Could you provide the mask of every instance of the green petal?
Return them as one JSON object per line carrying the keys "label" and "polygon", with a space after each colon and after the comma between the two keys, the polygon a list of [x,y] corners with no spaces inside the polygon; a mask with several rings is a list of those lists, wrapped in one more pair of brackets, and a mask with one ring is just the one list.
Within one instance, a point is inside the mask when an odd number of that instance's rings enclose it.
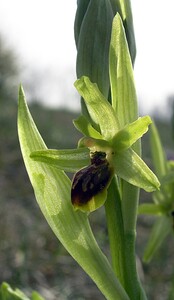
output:
{"label": "green petal", "polygon": [[99,125],[101,133],[104,139],[108,141],[112,139],[114,135],[118,132],[119,128],[118,120],[117,119],[115,113],[113,109],[109,103],[101,93],[98,88],[96,84],[92,83],[89,78],[84,76],[85,77],[82,77],[78,80],[74,84],[79,93],[84,99],[86,103],[89,113],[92,119],[96,125]]}
{"label": "green petal", "polygon": [[85,117],[82,115],[77,119],[73,121],[73,122],[76,128],[82,133],[83,133],[83,135],[98,139],[102,139],[102,135],[96,130],[95,130]]}
{"label": "green petal", "polygon": [[144,257],[143,258],[144,262],[149,262],[160,247],[162,243],[163,243],[165,239],[172,230],[172,223],[170,218],[166,216],[160,216],[162,217],[158,217],[157,221],[155,223],[150,236],[147,246],[144,253]]}
{"label": "green petal", "polygon": [[130,147],[140,138],[147,132],[149,124],[153,123],[152,122],[149,116],[145,116],[145,117],[138,118],[136,121],[126,126],[116,134],[114,138],[112,143],[114,148],[118,151],[120,152],[129,148]]}
{"label": "green petal", "polygon": [[128,297],[118,281],[108,261],[98,246],[92,232],[88,221],[87,214],[80,212],[75,212],[71,203],[70,195],[71,183],[70,181],[63,171],[50,167],[49,165],[38,162],[34,162],[30,157],[31,152],[38,150],[44,150],[46,147],[33,121],[26,104],[23,90],[20,87],[19,96],[18,127],[19,139],[24,160],[27,170],[29,176],[34,189],[37,201],[48,223],[57,237],[71,255],[81,266],[94,281],[107,299],[123,299],[128,300]]}
{"label": "green petal", "polygon": [[65,171],[68,172],[75,172],[79,169],[84,167],[85,166],[89,165],[90,161],[89,150],[86,148],[80,148],[82,149],[77,149],[57,150],[43,150],[32,152],[30,156],[34,161],[38,161],[43,162],[49,165]]}
{"label": "green petal", "polygon": [[133,72],[132,64],[129,52],[129,50],[123,25],[119,14],[117,14],[113,21],[112,33],[111,38],[109,59],[109,63],[110,81],[111,87],[112,105],[117,114],[121,128],[130,123],[136,120],[138,116],[137,101]]}
{"label": "green petal", "polygon": [[114,159],[114,163],[116,172],[118,176],[130,183],[143,189],[148,192],[151,192],[157,189],[159,189],[160,184],[157,178],[154,173],[153,173],[139,156],[130,148],[129,149],[120,153],[116,153]]}

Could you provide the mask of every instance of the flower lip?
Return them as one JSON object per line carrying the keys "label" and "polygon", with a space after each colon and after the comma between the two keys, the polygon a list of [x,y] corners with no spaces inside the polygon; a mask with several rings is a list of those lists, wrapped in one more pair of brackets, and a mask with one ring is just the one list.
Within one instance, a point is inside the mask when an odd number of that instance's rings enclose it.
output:
{"label": "flower lip", "polygon": [[76,206],[76,207],[85,205],[86,204],[96,195],[100,193],[105,189],[106,189],[110,181],[113,174],[112,169],[109,164],[109,163],[106,158],[106,153],[101,151],[94,151],[96,152],[91,152],[90,157],[91,155],[91,165],[88,166],[80,170],[75,174],[72,182],[71,197],[72,204]]}
{"label": "flower lip", "polygon": [[106,153],[101,151],[97,151],[93,152],[92,151],[90,152],[91,164],[93,164],[98,165],[103,163],[106,159]]}

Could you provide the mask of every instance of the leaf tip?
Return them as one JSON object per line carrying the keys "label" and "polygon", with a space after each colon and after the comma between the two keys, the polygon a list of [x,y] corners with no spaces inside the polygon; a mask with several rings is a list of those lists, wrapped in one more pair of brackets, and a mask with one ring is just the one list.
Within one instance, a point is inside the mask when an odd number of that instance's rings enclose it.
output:
{"label": "leaf tip", "polygon": [[20,82],[19,87],[19,95],[24,95],[24,90],[22,84]]}

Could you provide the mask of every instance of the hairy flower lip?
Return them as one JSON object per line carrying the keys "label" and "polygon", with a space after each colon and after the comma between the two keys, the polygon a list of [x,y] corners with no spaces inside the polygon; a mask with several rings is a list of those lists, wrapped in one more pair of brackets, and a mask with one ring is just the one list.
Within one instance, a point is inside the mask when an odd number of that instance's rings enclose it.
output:
{"label": "hairy flower lip", "polygon": [[72,197],[72,203],[80,206],[87,203],[94,196],[99,193],[103,191],[106,187],[111,176],[111,170],[109,166],[109,164],[106,158],[105,159],[101,158],[101,156],[103,152],[96,152],[95,154],[96,158],[92,160],[91,164],[88,166],[78,171],[74,176],[72,183],[71,195]]}

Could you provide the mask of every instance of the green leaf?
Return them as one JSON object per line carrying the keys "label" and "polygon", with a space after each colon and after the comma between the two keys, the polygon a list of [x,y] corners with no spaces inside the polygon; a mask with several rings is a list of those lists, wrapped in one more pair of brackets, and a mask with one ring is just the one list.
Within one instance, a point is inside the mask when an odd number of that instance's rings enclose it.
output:
{"label": "green leaf", "polygon": [[168,169],[167,162],[163,147],[156,127],[154,123],[154,121],[151,126],[150,135],[150,140],[152,155],[153,163],[155,168],[155,172],[161,181],[161,179],[162,177],[167,174]]}
{"label": "green leaf", "polygon": [[172,228],[171,219],[167,216],[160,216],[162,217],[158,217],[155,223],[151,232],[149,240],[146,248],[144,253],[143,260],[148,263],[153,257],[161,245],[172,230]]}
{"label": "green leaf", "polygon": [[140,138],[147,132],[149,124],[151,124],[151,120],[149,116],[145,116],[145,117],[138,118],[136,121],[126,126],[116,134],[114,138],[112,143],[114,148],[117,149],[118,152],[120,152],[129,148]]}
{"label": "green leaf", "polygon": [[74,84],[79,93],[84,99],[91,117],[93,120],[95,124],[99,125],[101,133],[104,139],[108,141],[112,139],[114,135],[118,132],[119,128],[118,120],[117,119],[114,111],[112,107],[99,90],[96,84],[92,83],[89,78],[84,76],[85,77],[82,77],[78,80]]}
{"label": "green leaf", "polygon": [[172,281],[170,285],[170,287],[169,296],[168,296],[167,300],[173,300],[174,298],[174,273],[172,276]]}
{"label": "green leaf", "polygon": [[21,290],[17,289],[13,290],[8,283],[4,282],[3,282],[1,286],[0,293],[0,299],[3,300],[30,300]]}
{"label": "green leaf", "polygon": [[137,100],[134,80],[132,64],[130,56],[127,42],[124,29],[121,18],[118,13],[113,21],[112,33],[111,38],[109,59],[109,63],[110,81],[111,87],[112,105],[117,114],[121,128],[130,123],[136,120],[138,115],[137,108]]}
{"label": "green leaf", "polygon": [[44,150],[36,151],[32,152],[30,156],[34,161],[38,161],[43,162],[49,165],[65,171],[68,172],[75,172],[79,169],[90,164],[90,160],[89,151],[87,148],[80,148],[82,149],[78,149],[56,150]]}
{"label": "green leaf", "polygon": [[170,184],[174,182],[174,171],[168,171],[168,173],[164,176],[161,178],[161,182],[163,185]]}
{"label": "green leaf", "polygon": [[74,124],[77,129],[86,136],[87,136],[97,139],[102,139],[102,135],[96,130],[95,130],[85,117],[82,114],[80,117],[73,121]]}
{"label": "green leaf", "polygon": [[107,99],[109,91],[109,73],[108,64],[109,48],[111,32],[112,24],[113,14],[110,2],[107,0],[96,0],[90,2],[87,6],[86,13],[82,12],[84,16],[80,28],[80,32],[78,36],[77,59],[76,69],[77,71],[77,79],[84,75],[89,77],[93,83],[95,81],[103,94]]}
{"label": "green leaf", "polygon": [[162,205],[152,204],[145,204],[147,203],[139,205],[138,209],[138,213],[141,214],[156,215],[161,215],[165,213],[167,211],[165,211],[163,206]]}
{"label": "green leaf", "polygon": [[125,180],[133,185],[137,186],[144,189],[145,191],[150,192],[155,191],[153,190],[159,189],[160,184],[157,178],[154,173],[153,173],[139,156],[130,148],[129,149],[120,153],[117,153],[114,158],[115,169],[118,176]]}
{"label": "green leaf", "polygon": [[[12,289],[10,285],[8,283],[4,282],[1,284],[0,291],[0,299],[3,300],[30,300],[21,290],[17,289]],[[35,291],[32,292],[31,300],[44,300],[44,299],[40,294]]]}
{"label": "green leaf", "polygon": [[33,290],[31,300],[45,300],[38,292],[34,291]]}
{"label": "green leaf", "polygon": [[121,6],[121,14],[123,21],[124,26],[129,47],[129,51],[131,56],[132,64],[134,65],[135,60],[136,56],[136,44],[134,32],[133,19],[132,15],[131,2],[130,0],[120,0]]}
{"label": "green leaf", "polygon": [[155,204],[158,205],[164,204],[166,200],[166,195],[167,194],[163,193],[163,189],[162,191],[160,186],[160,190],[156,191],[152,194],[152,198]]}
{"label": "green leaf", "polygon": [[123,286],[125,285],[125,273],[127,273],[127,269],[125,268],[124,253],[125,255],[124,249],[125,251],[124,236],[124,228],[122,214],[121,199],[120,194],[119,187],[116,176],[114,176],[110,185],[108,189],[108,195],[107,199],[105,203],[105,208],[107,223],[107,227],[109,238],[112,261],[113,268]]}
{"label": "green leaf", "polygon": [[117,12],[120,14],[121,14],[121,11],[120,0],[110,0],[110,1],[112,8],[114,16],[115,16]]}
{"label": "green leaf", "polygon": [[88,5],[90,1],[91,0],[80,0],[79,2],[78,0],[76,14],[75,18],[74,27],[74,32],[76,45],[78,48],[78,42],[81,26],[86,12],[88,7]]}
{"label": "green leaf", "polygon": [[107,299],[111,300],[120,299],[129,299],[127,295],[118,281],[108,261],[100,249],[92,233],[88,220],[87,214],[83,213],[79,211],[75,212],[71,203],[70,195],[71,185],[70,181],[63,171],[53,168],[45,163],[35,162],[29,157],[31,153],[38,150],[44,150],[46,147],[36,127],[27,107],[23,90],[20,87],[19,94],[18,123],[18,130],[21,149],[24,160],[29,177],[34,189],[35,195],[38,203],[48,223],[57,237],[71,255],[81,266],[94,281]]}

